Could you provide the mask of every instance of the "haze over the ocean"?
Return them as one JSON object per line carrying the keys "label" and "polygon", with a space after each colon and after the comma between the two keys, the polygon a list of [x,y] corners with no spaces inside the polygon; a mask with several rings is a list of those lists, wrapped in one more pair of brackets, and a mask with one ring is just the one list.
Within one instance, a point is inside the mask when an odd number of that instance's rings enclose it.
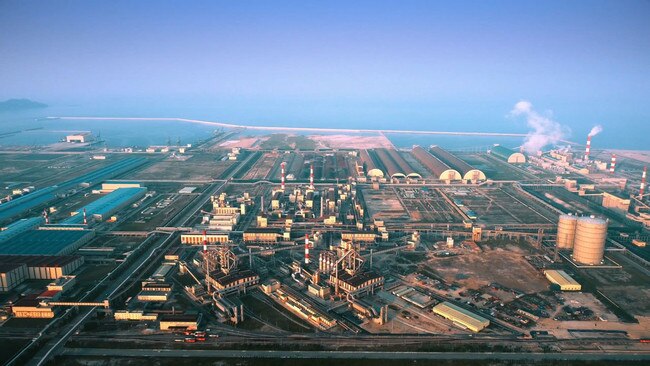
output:
{"label": "haze over the ocean", "polygon": [[78,106],[77,115],[172,116],[257,124],[442,130],[527,132],[526,121],[509,114],[517,102],[528,101],[541,113],[571,128],[571,139],[581,142],[594,124],[603,125],[602,143],[614,147],[624,139],[627,147],[650,148],[644,141],[650,133],[650,2],[641,0],[615,1],[469,1],[453,2],[417,1],[210,1],[189,3],[182,1],[1,1],[0,11],[0,99],[28,98],[54,106]]}

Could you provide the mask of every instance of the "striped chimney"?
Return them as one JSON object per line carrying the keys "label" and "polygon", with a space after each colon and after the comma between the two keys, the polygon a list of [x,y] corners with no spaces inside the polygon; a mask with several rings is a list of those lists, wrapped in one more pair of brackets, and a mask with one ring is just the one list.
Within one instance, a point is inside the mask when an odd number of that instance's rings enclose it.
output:
{"label": "striped chimney", "polygon": [[85,207],[83,210],[83,224],[86,225],[87,225],[87,215]]}
{"label": "striped chimney", "polygon": [[282,162],[281,165],[281,189],[284,193],[285,189],[285,167],[286,163],[284,162]]}
{"label": "striped chimney", "polygon": [[308,234],[306,234],[305,239],[305,255],[304,262],[305,264],[309,264],[310,263],[309,244],[309,238]]}
{"label": "striped chimney", "polygon": [[313,190],[314,188],[314,168],[312,163],[310,166],[310,183],[309,188]]}
{"label": "striped chimney", "polygon": [[616,154],[612,154],[611,159],[610,169],[610,173],[613,174],[615,172],[616,160]]}
{"label": "striped chimney", "polygon": [[592,136],[590,134],[587,139],[587,142],[585,151],[584,160],[587,161],[589,160],[590,150],[591,144],[591,140]]}
{"label": "striped chimney", "polygon": [[203,253],[205,254],[207,251],[207,247],[208,243],[207,238],[207,234],[206,230],[203,230]]}
{"label": "striped chimney", "polygon": [[644,166],[641,182],[639,194],[639,199],[642,199],[644,194],[646,184],[647,172],[647,166]]}

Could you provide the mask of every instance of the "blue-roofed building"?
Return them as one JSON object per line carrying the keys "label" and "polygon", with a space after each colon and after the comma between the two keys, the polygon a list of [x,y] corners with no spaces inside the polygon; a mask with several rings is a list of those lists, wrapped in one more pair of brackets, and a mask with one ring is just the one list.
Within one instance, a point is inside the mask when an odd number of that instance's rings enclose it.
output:
{"label": "blue-roofed building", "polygon": [[0,243],[4,242],[24,232],[35,228],[42,224],[44,220],[41,216],[31,218],[19,220],[7,226],[0,231]]}
{"label": "blue-roofed building", "polygon": [[77,211],[72,213],[74,215],[59,223],[66,225],[83,223],[83,210],[85,209],[88,222],[92,220],[101,221],[105,220],[118,211],[144,196],[148,189],[144,187],[133,188],[119,188],[85,206]]}
{"label": "blue-roofed building", "polygon": [[7,255],[66,255],[71,253],[91,240],[95,234],[93,230],[44,230],[30,230],[17,235],[5,242],[0,243],[0,254]]}

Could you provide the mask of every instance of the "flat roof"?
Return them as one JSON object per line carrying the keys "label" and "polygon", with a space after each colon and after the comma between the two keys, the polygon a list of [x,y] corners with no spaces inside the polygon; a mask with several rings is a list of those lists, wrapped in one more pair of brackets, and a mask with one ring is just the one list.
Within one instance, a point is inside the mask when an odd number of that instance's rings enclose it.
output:
{"label": "flat roof", "polygon": [[580,286],[580,284],[576,281],[563,270],[546,270],[545,273],[548,279],[555,284],[562,286]]}
{"label": "flat roof", "polygon": [[0,255],[0,264],[14,263],[27,265],[27,267],[61,267],[78,260],[82,260],[82,256],[61,256],[39,255]]}
{"label": "flat roof", "polygon": [[148,189],[144,187],[129,187],[125,188],[119,188],[104,196],[79,209],[77,214],[62,221],[63,224],[78,224],[83,222],[83,215],[80,213],[85,209],[88,217],[95,215],[107,216],[123,206],[128,204],[143,195]]}
{"label": "flat roof", "polygon": [[365,271],[367,272],[358,273],[354,275],[351,275],[346,272],[339,272],[339,279],[340,280],[354,287],[357,287],[368,281],[379,278],[384,277],[373,271]]}
{"label": "flat roof", "polygon": [[227,274],[219,270],[211,273],[211,277],[217,282],[223,286],[226,286],[231,283],[244,278],[258,276],[257,274],[249,270],[243,270],[236,272]]}
{"label": "flat roof", "polygon": [[26,230],[32,229],[40,225],[45,220],[40,216],[19,220],[14,222],[6,227],[4,230],[0,231],[0,242],[3,242],[17,235]]}
{"label": "flat roof", "polygon": [[456,322],[458,322],[465,326],[469,325],[475,328],[483,328],[489,325],[489,320],[486,319],[474,313],[446,301],[439,304],[434,307],[434,311],[446,317],[450,317]]}
{"label": "flat roof", "polygon": [[90,230],[30,230],[15,236],[9,241],[4,243],[0,243],[0,254],[15,255],[55,255],[64,251],[69,247],[74,245],[79,241],[95,234]]}

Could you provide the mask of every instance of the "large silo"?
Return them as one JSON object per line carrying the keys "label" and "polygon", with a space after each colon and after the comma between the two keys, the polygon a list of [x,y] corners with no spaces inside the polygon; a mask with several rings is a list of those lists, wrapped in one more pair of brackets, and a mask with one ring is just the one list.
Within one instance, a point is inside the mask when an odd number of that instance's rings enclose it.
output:
{"label": "large silo", "polygon": [[578,217],[571,215],[564,214],[559,217],[557,233],[557,239],[556,244],[559,249],[572,249],[574,246],[574,242]]}
{"label": "large silo", "polygon": [[573,255],[573,260],[580,264],[591,265],[596,265],[601,263],[603,259],[605,245],[607,234],[607,221],[593,217],[582,217],[577,220],[575,235]]}

